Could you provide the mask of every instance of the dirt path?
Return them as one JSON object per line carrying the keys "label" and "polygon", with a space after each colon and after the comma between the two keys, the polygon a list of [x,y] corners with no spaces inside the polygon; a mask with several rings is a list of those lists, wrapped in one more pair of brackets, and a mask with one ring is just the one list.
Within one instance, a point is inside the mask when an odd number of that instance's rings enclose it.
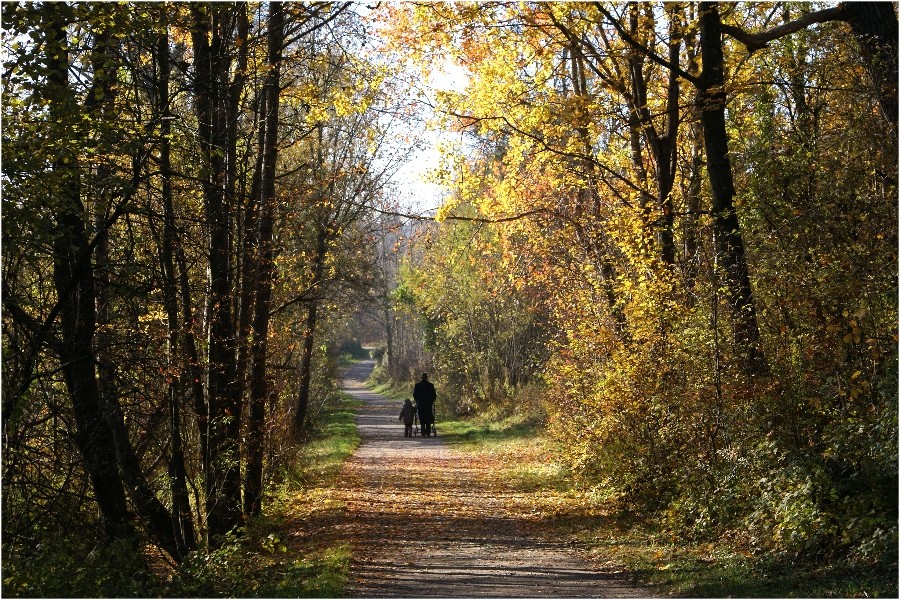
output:
{"label": "dirt path", "polygon": [[349,371],[344,382],[345,391],[364,402],[357,419],[362,443],[343,469],[340,494],[346,504],[347,520],[341,527],[351,539],[354,557],[348,594],[353,597],[646,597],[652,593],[632,585],[622,576],[591,565],[563,542],[536,535],[535,521],[507,509],[514,502],[513,492],[495,484],[485,486],[486,460],[453,451],[439,438],[403,438],[403,427],[397,419],[401,404],[365,389],[363,382],[372,368],[372,362],[363,362]]}

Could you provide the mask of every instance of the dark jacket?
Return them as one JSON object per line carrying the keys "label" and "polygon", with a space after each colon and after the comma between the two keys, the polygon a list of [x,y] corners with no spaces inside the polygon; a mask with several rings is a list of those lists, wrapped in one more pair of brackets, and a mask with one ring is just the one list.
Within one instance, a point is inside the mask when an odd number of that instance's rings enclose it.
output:
{"label": "dark jacket", "polygon": [[400,413],[398,420],[403,420],[405,425],[412,425],[416,414],[416,410],[411,403],[407,400],[404,405]]}
{"label": "dark jacket", "polygon": [[424,379],[418,382],[414,387],[413,396],[416,402],[419,418],[422,423],[432,423],[434,420],[433,411],[433,407],[436,397],[436,392],[434,386],[428,380]]}

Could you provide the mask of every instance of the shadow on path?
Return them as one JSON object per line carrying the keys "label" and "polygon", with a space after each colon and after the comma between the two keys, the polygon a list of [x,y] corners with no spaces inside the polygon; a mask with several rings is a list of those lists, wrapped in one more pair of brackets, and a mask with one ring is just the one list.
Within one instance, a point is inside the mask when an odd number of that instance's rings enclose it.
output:
{"label": "shadow on path", "polygon": [[564,544],[529,535],[528,521],[510,515],[505,508],[512,492],[499,485],[485,485],[485,459],[452,451],[437,437],[403,438],[403,426],[398,420],[401,403],[364,389],[364,383],[374,364],[366,360],[347,371],[343,385],[345,391],[363,402],[357,420],[362,444],[344,467],[340,493],[346,505],[348,520],[340,526],[350,538],[354,556],[348,594],[354,597],[647,597],[649,591],[635,587],[623,575],[597,569]]}

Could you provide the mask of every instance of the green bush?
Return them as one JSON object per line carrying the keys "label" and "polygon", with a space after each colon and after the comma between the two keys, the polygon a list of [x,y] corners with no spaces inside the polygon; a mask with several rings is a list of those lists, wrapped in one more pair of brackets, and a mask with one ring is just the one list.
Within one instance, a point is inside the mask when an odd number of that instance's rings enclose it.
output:
{"label": "green bush", "polygon": [[248,530],[232,534],[221,547],[209,553],[201,552],[193,553],[181,567],[168,595],[187,597],[334,597],[341,596],[349,566],[350,554],[345,544],[316,550],[298,560],[291,554],[277,532],[263,522]]}
{"label": "green bush", "polygon": [[30,551],[11,556],[4,547],[2,595],[6,597],[142,597],[158,595],[162,591],[160,584],[149,568],[146,559],[133,544],[122,540],[107,544],[69,537],[59,537],[36,544]]}

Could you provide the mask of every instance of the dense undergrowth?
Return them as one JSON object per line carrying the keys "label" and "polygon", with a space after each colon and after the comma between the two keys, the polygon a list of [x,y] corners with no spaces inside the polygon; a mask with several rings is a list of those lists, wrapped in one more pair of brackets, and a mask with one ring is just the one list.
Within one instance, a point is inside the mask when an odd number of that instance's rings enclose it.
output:
{"label": "dense undergrowth", "polygon": [[[354,418],[355,401],[342,396],[323,408],[305,443],[281,475],[281,482],[272,487],[263,514],[232,533],[220,547],[211,552],[197,551],[176,568],[162,561],[158,554],[121,542],[106,546],[93,542],[90,536],[57,536],[53,543],[41,543],[28,552],[4,557],[2,595],[8,597],[339,597],[348,573],[350,556],[348,546],[339,540],[318,538],[297,524],[330,517],[341,510],[341,505],[331,498],[329,488],[342,464],[359,443]],[[300,531],[297,535],[286,536],[287,530]]]}

